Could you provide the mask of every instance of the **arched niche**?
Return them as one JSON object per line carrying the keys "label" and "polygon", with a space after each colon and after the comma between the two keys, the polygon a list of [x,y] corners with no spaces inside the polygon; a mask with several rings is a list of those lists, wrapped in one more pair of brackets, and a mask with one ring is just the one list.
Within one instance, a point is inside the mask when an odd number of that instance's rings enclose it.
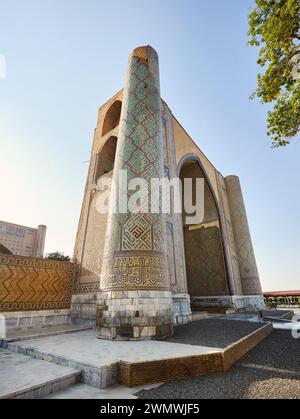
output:
{"label": "arched niche", "polygon": [[117,137],[115,136],[111,136],[106,142],[97,156],[97,159],[94,182],[97,183],[98,179],[102,176],[109,173],[113,170],[115,160],[117,144]]}
{"label": "arched niche", "polygon": [[[220,227],[220,217],[219,208],[208,177],[201,164],[198,158],[188,157],[181,161],[178,170],[178,174],[183,185],[186,178],[193,179],[193,199],[195,199],[196,193],[196,179],[200,178],[204,179],[204,218],[200,225],[186,225],[186,215],[183,209],[183,230],[185,254],[187,279],[188,290],[193,305],[193,298],[229,295],[228,279],[226,262],[221,228]],[[184,186],[182,190],[184,194]]]}
{"label": "arched niche", "polygon": [[111,106],[108,110],[105,116],[103,126],[102,132],[102,136],[104,136],[107,134],[119,125],[121,113],[122,103],[121,101],[117,100]]}

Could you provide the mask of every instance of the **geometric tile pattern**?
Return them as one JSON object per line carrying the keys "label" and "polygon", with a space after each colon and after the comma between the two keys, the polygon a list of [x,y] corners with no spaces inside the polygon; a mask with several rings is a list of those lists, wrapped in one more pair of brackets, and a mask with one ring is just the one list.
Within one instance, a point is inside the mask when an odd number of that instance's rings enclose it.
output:
{"label": "geometric tile pattern", "polygon": [[247,216],[240,183],[238,177],[232,176],[226,177],[227,190],[229,201],[230,212],[234,235],[239,268],[243,291],[244,295],[261,295],[262,291],[258,272],[256,262]]}
{"label": "geometric tile pattern", "polygon": [[237,252],[239,259],[239,265],[242,276],[257,275],[256,268],[253,272],[253,266],[252,262],[254,255],[254,251],[251,243],[247,239],[249,233],[249,229],[247,224],[245,224],[244,219],[244,215],[238,207],[231,206],[231,216],[233,220],[234,224],[239,226],[239,237],[236,244],[237,246]]}
{"label": "geometric tile pattern", "polygon": [[[132,178],[141,178],[146,181],[149,187],[153,178],[161,178],[163,175],[163,168],[161,130],[161,122],[160,99],[156,80],[157,74],[151,74],[148,68],[138,58],[133,58],[130,71],[128,94],[128,103],[126,119],[126,123],[121,124],[120,130],[122,131],[119,140],[120,145],[118,151],[117,161],[119,161],[118,168],[123,170],[127,170],[129,182]],[[155,240],[156,225],[161,224],[161,217],[154,214],[142,214],[119,215],[119,219],[121,222],[121,241],[115,250],[161,250],[160,245],[161,237]],[[134,192],[128,192],[128,200],[132,196]],[[158,229],[160,235],[162,229]],[[136,233],[140,230],[140,234]]]}
{"label": "geometric tile pattern", "polygon": [[99,293],[100,291],[100,284],[99,282],[95,283],[80,283],[80,279],[79,275],[77,276],[75,280],[72,293],[73,295],[84,294],[92,294]]}
{"label": "geometric tile pattern", "polygon": [[70,308],[71,303],[72,283],[76,264],[65,262],[61,262],[23,257],[0,255],[0,311],[20,311],[37,310],[60,309]]}
{"label": "geometric tile pattern", "polygon": [[174,232],[174,228],[173,223],[167,222],[167,236],[166,234],[167,248],[168,268],[170,283],[172,285],[176,284],[176,276],[175,261]]}
{"label": "geometric tile pattern", "polygon": [[[161,179],[164,175],[161,111],[161,100],[159,87],[158,58],[154,53],[150,51],[147,64],[140,57],[131,56],[128,71],[119,132],[117,153],[115,162],[114,179],[118,183],[119,170],[127,170],[128,183],[132,178],[141,178],[147,183],[149,192],[152,178],[157,178]],[[168,289],[167,263],[164,240],[165,218],[162,214],[154,214],[148,213],[126,214],[118,213],[109,216],[108,225],[108,237],[104,254],[104,262],[102,266],[101,283],[101,289],[144,289]],[[128,201],[137,191],[126,191]],[[151,199],[148,207],[150,211]]]}
{"label": "geometric tile pattern", "polygon": [[186,262],[189,294],[192,296],[203,296],[228,295],[228,290],[226,273],[222,248],[219,228],[215,227],[204,228],[206,229],[187,230],[184,235],[185,241]]}
{"label": "geometric tile pattern", "polygon": [[122,250],[129,250],[133,249],[140,250],[146,250],[151,248],[153,232],[147,221],[139,215],[132,215],[126,224],[122,227]]}

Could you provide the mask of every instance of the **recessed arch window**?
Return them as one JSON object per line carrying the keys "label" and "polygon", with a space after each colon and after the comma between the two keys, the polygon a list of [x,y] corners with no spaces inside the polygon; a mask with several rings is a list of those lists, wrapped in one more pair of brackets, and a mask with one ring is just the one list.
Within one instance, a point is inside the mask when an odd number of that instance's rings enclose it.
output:
{"label": "recessed arch window", "polygon": [[100,177],[112,171],[114,167],[115,158],[117,145],[117,137],[115,136],[111,136],[106,142],[101,150],[97,156],[97,160],[95,174],[95,183],[97,182]]}
{"label": "recessed arch window", "polygon": [[104,136],[115,128],[119,125],[121,113],[122,103],[121,101],[117,100],[112,105],[107,112],[105,116],[103,125],[102,136]]}

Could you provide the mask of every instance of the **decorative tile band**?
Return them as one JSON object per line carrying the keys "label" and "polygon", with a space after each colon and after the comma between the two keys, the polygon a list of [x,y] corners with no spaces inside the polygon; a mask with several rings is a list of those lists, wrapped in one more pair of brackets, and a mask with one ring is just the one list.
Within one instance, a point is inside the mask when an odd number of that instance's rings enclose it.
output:
{"label": "decorative tile band", "polygon": [[141,290],[145,289],[160,290],[168,290],[165,265],[165,256],[159,252],[150,255],[149,252],[135,252],[121,253],[115,253],[115,254],[111,264],[105,264],[103,274],[104,279],[102,283],[104,290]]}

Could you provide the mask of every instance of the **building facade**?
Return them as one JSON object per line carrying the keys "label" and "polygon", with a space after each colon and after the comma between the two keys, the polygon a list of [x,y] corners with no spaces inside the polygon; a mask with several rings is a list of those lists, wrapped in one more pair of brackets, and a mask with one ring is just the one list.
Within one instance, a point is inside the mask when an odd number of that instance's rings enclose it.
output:
{"label": "building facade", "polygon": [[[130,56],[126,76],[125,87],[100,107],[96,126],[74,253],[74,259],[77,263],[77,272],[72,303],[73,318],[79,321],[95,319],[98,338],[127,339],[160,338],[171,335],[174,324],[184,323],[191,320],[191,309],[214,307],[232,307],[249,310],[262,308],[264,303],[240,182],[237,176],[223,176],[213,165],[174,116],[168,105],[160,97],[158,55],[152,48],[148,46],[135,49]],[[143,178],[148,185],[152,178],[204,179],[204,218],[200,224],[186,224],[184,215],[172,211],[168,214],[125,214],[121,211],[115,213],[103,214],[99,212],[98,201],[101,192],[97,186],[100,179],[112,178],[117,185],[120,170],[126,170],[130,178]]]}
{"label": "building facade", "polygon": [[46,235],[46,226],[40,224],[37,228],[33,228],[2,221],[0,221],[0,244],[1,244],[10,251],[13,255],[22,256],[42,258],[44,255],[44,250]]}

